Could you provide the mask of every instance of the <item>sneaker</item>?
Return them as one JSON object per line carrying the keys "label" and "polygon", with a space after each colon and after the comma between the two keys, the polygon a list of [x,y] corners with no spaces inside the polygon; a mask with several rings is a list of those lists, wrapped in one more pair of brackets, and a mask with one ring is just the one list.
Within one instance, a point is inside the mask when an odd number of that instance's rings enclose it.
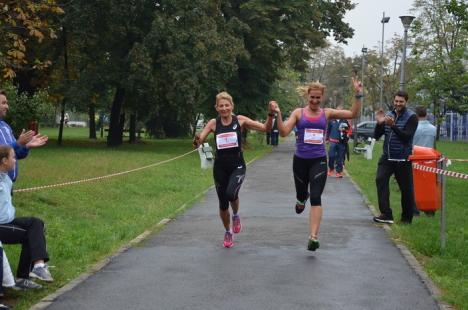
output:
{"label": "sneaker", "polygon": [[37,267],[37,266],[33,268],[34,269],[30,272],[29,276],[32,278],[38,279],[47,282],[53,282],[53,279],[47,267],[46,266],[42,267]]}
{"label": "sneaker", "polygon": [[10,310],[10,306],[9,308],[7,305],[0,303],[0,310]]}
{"label": "sneaker", "polygon": [[223,246],[227,248],[231,248],[233,245],[233,236],[231,232],[225,232],[224,240],[223,245]]}
{"label": "sneaker", "polygon": [[394,223],[393,219],[389,217],[382,214],[376,217],[373,217],[373,221],[379,223],[392,224]]}
{"label": "sneaker", "polygon": [[233,232],[236,233],[240,233],[242,229],[242,225],[240,220],[240,216],[239,215],[235,215],[232,217],[233,227]]}
{"label": "sneaker", "polygon": [[343,173],[339,172],[337,172],[336,175],[337,178],[343,178]]}
{"label": "sneaker", "polygon": [[320,243],[319,243],[318,239],[314,238],[309,238],[308,243],[307,250],[311,251],[315,251],[316,250],[320,247]]}
{"label": "sneaker", "polygon": [[308,199],[310,195],[308,193],[306,199],[302,202],[297,200],[296,202],[295,209],[296,213],[299,214],[303,212],[304,211],[307,200]]}
{"label": "sneaker", "polygon": [[333,176],[334,170],[330,169],[328,169],[327,176]]}
{"label": "sneaker", "polygon": [[38,284],[33,281],[29,279],[17,279],[16,282],[15,287],[14,285],[13,289],[18,290],[24,290],[37,289],[41,289],[42,287],[42,285]]}

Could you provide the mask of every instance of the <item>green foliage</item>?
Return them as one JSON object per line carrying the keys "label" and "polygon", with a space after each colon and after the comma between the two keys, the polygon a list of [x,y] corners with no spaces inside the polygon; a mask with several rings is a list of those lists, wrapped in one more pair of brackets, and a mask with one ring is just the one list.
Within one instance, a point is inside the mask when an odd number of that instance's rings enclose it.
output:
{"label": "green foliage", "polygon": [[[271,99],[278,102],[284,114],[284,116],[288,116],[293,110],[303,104],[302,100],[296,90],[296,89],[301,83],[301,77],[299,73],[290,68],[283,68],[280,72],[281,79],[277,80],[275,83],[271,93]],[[265,110],[262,112],[265,113]]]}
{"label": "green foliage", "polygon": [[93,119],[93,111],[103,111],[110,115],[109,145],[119,145],[121,141],[121,128],[129,115],[136,115],[137,121],[146,123],[149,132],[160,137],[186,136],[199,112],[209,117],[213,115],[214,95],[220,91],[226,90],[232,94],[236,103],[236,113],[243,113],[255,118],[264,115],[266,105],[275,82],[280,79],[282,68],[290,67],[296,70],[304,69],[312,49],[325,44],[325,38],[332,34],[337,42],[343,42],[352,35],[352,29],[342,21],[345,13],[353,7],[351,0],[325,1],[301,0],[297,1],[221,0],[173,0],[145,1],[103,0],[96,1],[74,0],[64,0],[59,3],[65,14],[53,17],[52,22],[61,26],[57,39],[33,51],[43,58],[53,61],[47,73],[38,75],[25,70],[18,79],[21,92],[26,91],[32,94],[39,88],[47,86],[54,101],[63,103],[67,110],[89,112],[89,117]]}
{"label": "green foliage", "polygon": [[27,129],[31,121],[43,121],[47,125],[54,122],[55,118],[54,107],[50,102],[48,94],[46,91],[40,91],[29,97],[26,93],[18,94],[18,89],[10,83],[5,83],[2,88],[7,92],[7,96],[9,108],[5,121],[10,125],[15,135],[19,134],[22,129]]}
{"label": "green foliage", "polygon": [[419,15],[412,28],[415,38],[414,55],[414,71],[415,71],[413,88],[418,91],[418,95],[422,100],[432,102],[436,107],[444,104],[446,108],[463,113],[468,111],[468,74],[466,64],[468,60],[466,49],[468,42],[468,22],[467,5],[465,1],[455,0],[448,1],[438,0],[417,0],[414,5]]}
{"label": "green foliage", "polygon": [[349,25],[343,22],[343,15],[354,6],[347,0],[333,2],[304,0],[298,1],[266,1],[252,0],[248,1],[230,1],[230,5],[223,8],[224,16],[235,16],[248,27],[242,36],[249,58],[239,58],[237,63],[239,68],[236,76],[228,83],[228,89],[232,94],[238,104],[239,112],[254,116],[264,113],[264,107],[269,98],[274,82],[280,78],[280,70],[289,65],[294,69],[301,71],[306,68],[310,53],[313,49],[325,45],[327,36],[332,32],[338,42],[343,42],[354,33]]}

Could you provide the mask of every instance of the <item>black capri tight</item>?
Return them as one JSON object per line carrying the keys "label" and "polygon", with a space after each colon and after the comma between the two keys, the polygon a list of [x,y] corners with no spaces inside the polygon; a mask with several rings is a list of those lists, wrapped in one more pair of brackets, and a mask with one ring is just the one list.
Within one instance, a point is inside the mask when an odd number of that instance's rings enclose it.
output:
{"label": "black capri tight", "polygon": [[[310,199],[311,206],[321,206],[321,197],[326,183],[327,175],[327,161],[326,157],[315,158],[311,159],[305,159],[294,156],[293,161],[293,169],[296,192],[296,197],[298,201],[305,201],[310,193]],[[308,189],[310,183],[310,191],[309,193]]]}
{"label": "black capri tight", "polygon": [[246,171],[246,166],[242,154],[238,154],[234,155],[226,155],[216,158],[213,170],[214,181],[219,201],[219,208],[223,210],[227,210],[229,206],[229,201],[234,201],[238,198],[238,194],[244,179]]}

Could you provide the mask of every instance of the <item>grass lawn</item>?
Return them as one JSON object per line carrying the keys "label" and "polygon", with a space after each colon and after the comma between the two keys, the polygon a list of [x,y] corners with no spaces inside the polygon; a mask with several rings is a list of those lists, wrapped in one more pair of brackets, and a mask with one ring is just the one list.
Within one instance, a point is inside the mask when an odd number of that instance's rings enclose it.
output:
{"label": "grass lawn", "polygon": [[[423,215],[413,218],[413,225],[392,225],[392,236],[397,240],[404,243],[420,261],[429,275],[442,291],[444,300],[460,309],[468,309],[468,180],[446,177],[446,235],[447,243],[444,252],[440,248],[440,212],[433,218]],[[375,180],[377,164],[382,148],[382,142],[375,144],[373,160],[365,160],[362,155],[353,155],[350,162],[346,164],[346,169],[359,186],[372,204],[378,208]],[[468,159],[468,143],[442,141],[437,143],[438,150],[448,158]],[[399,219],[401,214],[400,196],[396,182],[392,177],[391,186],[391,204],[395,219]],[[468,174],[468,162],[460,162],[454,161],[447,170]]]}
{"label": "grass lawn", "polygon": [[[57,289],[87,270],[91,266],[146,230],[154,228],[161,219],[175,216],[175,210],[185,204],[192,205],[198,195],[213,184],[212,170],[201,170],[197,151],[186,156],[166,164],[115,177],[92,182],[29,192],[14,193],[13,200],[18,216],[37,216],[46,222],[48,249],[51,259],[50,263],[55,282],[36,292],[21,292],[7,291],[7,303],[15,303],[15,309],[27,309],[41,298]],[[28,158],[20,161],[19,178],[15,185],[15,189],[54,184],[106,175],[148,165],[172,158],[192,150],[191,141],[187,139],[143,140],[134,145],[125,144],[118,148],[107,148],[104,139],[93,141],[87,140],[88,128],[65,128],[63,146],[59,147],[56,142],[57,129],[42,129],[41,133],[49,135],[50,141],[45,147],[32,150]],[[251,134],[244,154],[247,162],[271,149],[260,142],[264,135]],[[19,245],[5,246],[13,270],[16,270],[19,250]]]}

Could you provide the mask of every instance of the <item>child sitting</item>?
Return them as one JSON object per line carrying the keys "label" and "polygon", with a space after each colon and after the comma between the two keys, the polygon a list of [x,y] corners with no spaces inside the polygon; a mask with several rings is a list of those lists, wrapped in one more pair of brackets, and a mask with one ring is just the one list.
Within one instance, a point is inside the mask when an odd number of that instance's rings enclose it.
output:
{"label": "child sitting", "polygon": [[23,289],[40,289],[42,286],[29,279],[30,277],[52,283],[53,279],[45,263],[49,260],[46,248],[46,244],[43,221],[34,217],[21,217],[15,218],[15,209],[12,203],[12,199],[11,195],[12,189],[12,182],[7,173],[15,166],[16,160],[14,150],[8,145],[0,145],[0,241],[6,244],[22,244],[22,249],[17,270],[16,288]]}

